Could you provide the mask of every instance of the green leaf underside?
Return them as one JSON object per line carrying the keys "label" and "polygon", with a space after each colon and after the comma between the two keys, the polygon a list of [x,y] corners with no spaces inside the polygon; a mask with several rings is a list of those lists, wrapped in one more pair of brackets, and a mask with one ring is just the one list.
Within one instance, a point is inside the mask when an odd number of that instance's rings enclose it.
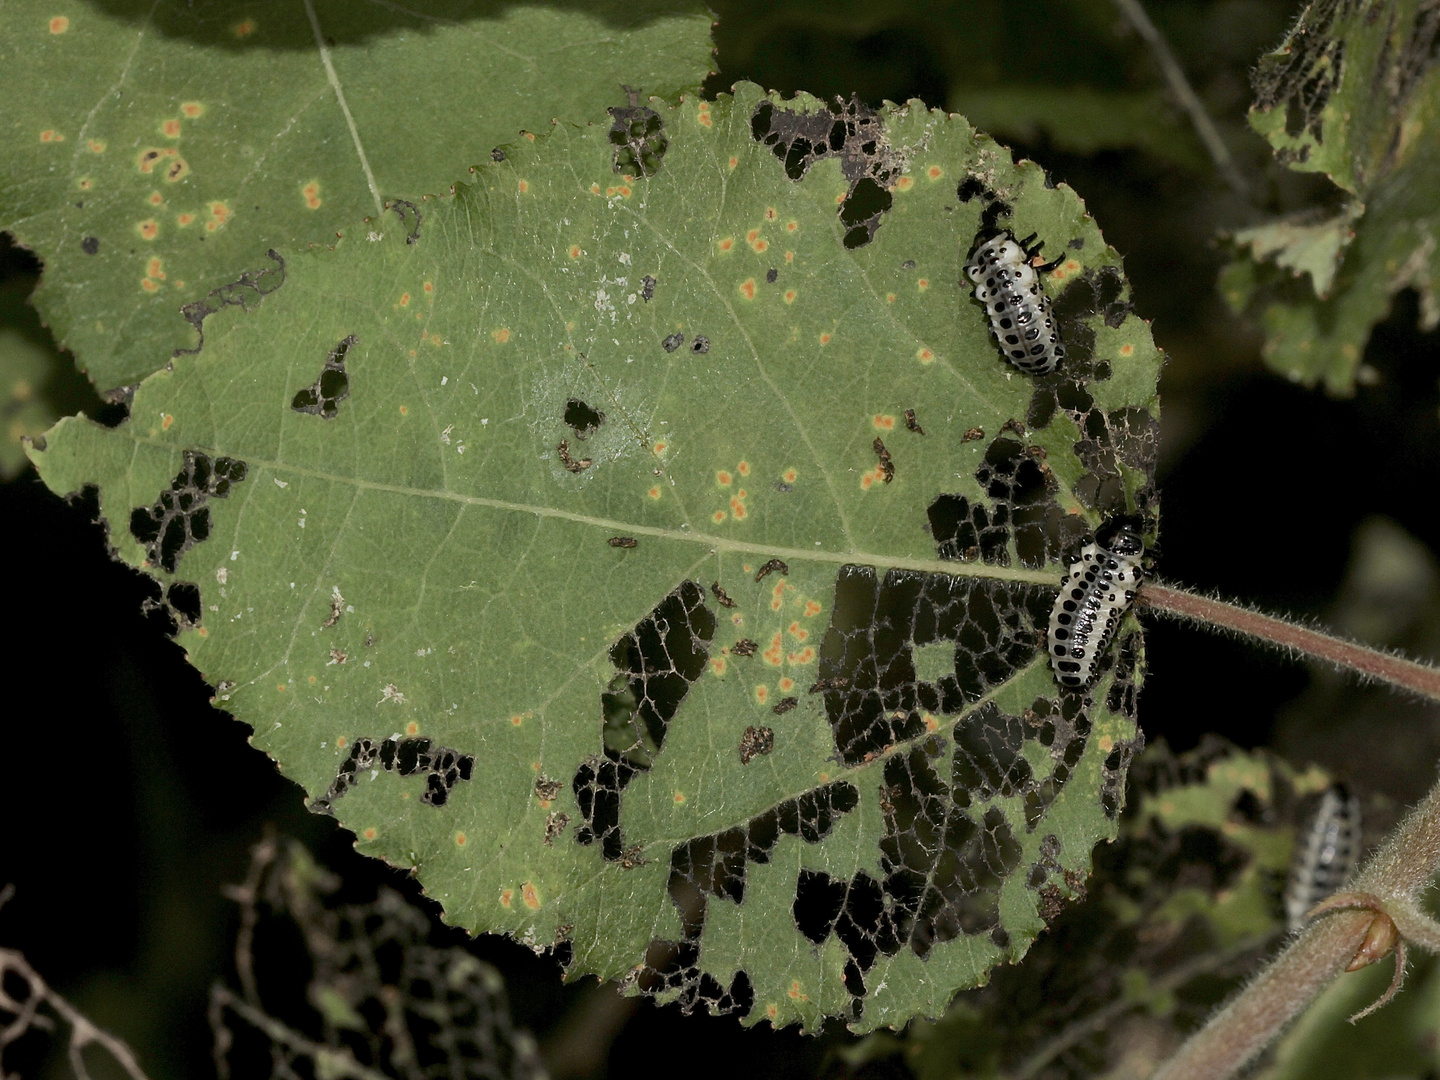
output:
{"label": "green leaf underside", "polygon": [[[1311,4],[1279,48],[1263,60],[1257,76],[1258,102],[1249,115],[1253,126],[1270,141],[1279,161],[1298,171],[1323,172],[1354,199],[1330,224],[1301,223],[1314,230],[1318,246],[1285,244],[1276,261],[1282,268],[1311,271],[1314,294],[1271,281],[1262,293],[1266,359],[1274,368],[1309,384],[1321,382],[1333,393],[1350,393],[1372,327],[1388,315],[1393,295],[1408,287],[1419,292],[1422,330],[1440,325],[1440,265],[1435,258],[1440,236],[1440,189],[1433,181],[1440,168],[1440,70],[1433,60],[1434,25],[1427,7],[1413,0],[1373,9],[1333,3]],[[1234,300],[1248,303],[1256,289],[1244,279],[1254,273],[1233,269],[1224,285]],[[1266,257],[1257,245],[1256,261]]]}
{"label": "green leaf underside", "polygon": [[[828,132],[834,117],[811,99],[776,103],[747,85],[732,99],[651,103],[626,131],[648,130],[638,153],[603,124],[557,128],[418,212],[350,231],[331,251],[284,254],[284,282],[249,308],[212,316],[202,351],[145,380],[121,429],[67,420],[34,458],[55,492],[95,483],[120,556],[170,582],[171,604],[193,616],[179,639],[260,748],[359,836],[360,850],[412,867],[452,921],[568,953],[571,972],[626,978],[635,989],[788,1025],[843,1013],[863,1029],[940,1013],[956,989],[981,983],[995,962],[1018,959],[1042,927],[1036,891],[1088,868],[1092,845],[1110,836],[1133,743],[1141,645],[1130,620],[1090,696],[1057,691],[1042,644],[1055,584],[1086,531],[1110,512],[1152,513],[1158,350],[1128,304],[1118,262],[1073,193],[953,118],[912,105],[848,118],[852,153],[822,154],[790,180],[782,160],[800,126]],[[1068,256],[1046,280],[1071,352],[1061,372],[1035,381],[1004,363],[960,271],[992,195],[1014,209],[1000,221]],[[878,175],[892,198],[868,243],[847,247],[844,161],[858,191]],[[208,529],[164,538],[174,498],[203,501]],[[615,171],[615,157],[659,161],[648,179]],[[895,470],[885,483],[877,437]]]}
{"label": "green leaf underside", "polygon": [[711,66],[710,17],[703,5],[654,0],[564,8],[446,0],[405,5],[313,0],[314,23],[303,0],[263,0],[243,6],[205,0],[98,3],[63,0],[46,6],[10,5],[0,11],[0,61],[8,87],[0,106],[6,161],[0,186],[0,224],[48,264],[35,304],[101,390],[137,382],[198,340],[180,308],[265,263],[266,249],[325,242],[363,216],[379,217],[385,200],[447,190],[467,167],[517,139],[522,126],[541,131],[556,117],[590,117],[599,101],[625,105],[621,83],[668,97],[697,87]]}

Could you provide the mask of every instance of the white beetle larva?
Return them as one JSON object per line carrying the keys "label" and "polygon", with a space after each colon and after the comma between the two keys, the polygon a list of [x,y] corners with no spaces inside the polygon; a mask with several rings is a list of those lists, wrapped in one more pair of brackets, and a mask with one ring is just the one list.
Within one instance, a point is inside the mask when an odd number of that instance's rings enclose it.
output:
{"label": "white beetle larva", "polygon": [[1122,522],[1104,525],[1084,548],[1065,576],[1050,616],[1048,643],[1056,680],[1066,688],[1084,688],[1093,679],[1098,661],[1134,597],[1141,577],[1140,560],[1144,553],[1144,542],[1132,527]]}
{"label": "white beetle larva", "polygon": [[1039,245],[1028,249],[1007,230],[981,244],[964,268],[974,286],[974,296],[985,306],[994,335],[1006,359],[1021,371],[1035,375],[1049,374],[1064,359],[1065,351],[1038,274],[1030,260],[1039,250]]}
{"label": "white beetle larva", "polygon": [[1354,867],[1360,848],[1360,801],[1342,784],[1336,783],[1326,789],[1311,821],[1297,839],[1284,896],[1285,913],[1291,932],[1304,926],[1306,913],[1341,887]]}

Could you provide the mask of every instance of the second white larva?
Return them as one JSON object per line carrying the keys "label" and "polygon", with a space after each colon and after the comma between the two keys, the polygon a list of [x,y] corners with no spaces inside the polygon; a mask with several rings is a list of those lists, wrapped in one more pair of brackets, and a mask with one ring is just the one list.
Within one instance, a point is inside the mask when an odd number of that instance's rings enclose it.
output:
{"label": "second white larva", "polygon": [[1284,896],[1285,913],[1290,930],[1295,931],[1304,926],[1306,913],[1342,886],[1356,863],[1360,846],[1360,807],[1358,799],[1342,784],[1336,783],[1326,789],[1311,821],[1297,839]]}
{"label": "second white larva", "polygon": [[1083,688],[1093,680],[1098,661],[1134,597],[1141,578],[1140,561],[1144,553],[1143,540],[1128,524],[1116,523],[1102,527],[1064,576],[1051,614],[1048,637],[1052,666],[1057,680],[1064,688]]}
{"label": "second white larva", "polygon": [[1007,360],[1022,371],[1034,375],[1043,375],[1053,371],[1066,354],[1037,270],[1029,261],[1039,248],[1028,249],[1007,230],[981,244],[964,267],[974,286],[974,297],[985,305],[993,334]]}

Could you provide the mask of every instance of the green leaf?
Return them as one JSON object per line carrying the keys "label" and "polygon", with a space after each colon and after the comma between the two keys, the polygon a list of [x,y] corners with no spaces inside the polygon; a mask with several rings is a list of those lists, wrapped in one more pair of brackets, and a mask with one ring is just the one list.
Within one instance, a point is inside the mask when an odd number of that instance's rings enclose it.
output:
{"label": "green leaf", "polygon": [[1267,363],[1307,385],[1322,382],[1332,393],[1350,393],[1372,326],[1387,316],[1394,294],[1407,287],[1419,291],[1423,331],[1440,326],[1440,268],[1434,255],[1440,239],[1440,189],[1432,182],[1440,167],[1440,71],[1430,57],[1435,32],[1428,9],[1416,0],[1407,0],[1376,11],[1332,4],[1308,6],[1279,48],[1263,59],[1256,77],[1258,100],[1250,115],[1253,126],[1272,143],[1278,160],[1294,170],[1323,173],[1352,197],[1343,211],[1305,237],[1284,221],[1265,227],[1272,235],[1253,236],[1257,261],[1276,253],[1279,266],[1311,271],[1316,296],[1303,296],[1282,288],[1261,291]]}
{"label": "green leaf", "polygon": [[[781,103],[744,84],[733,99],[640,105],[611,124],[557,128],[417,211],[352,230],[331,249],[281,253],[283,285],[210,318],[203,349],[144,381],[122,428],[62,421],[34,459],[55,492],[96,484],[119,556],[162,579],[192,660],[282,769],[359,836],[359,849],[412,868],[455,923],[566,951],[572,972],[623,978],[632,989],[786,1025],[844,1013],[861,1030],[941,1013],[957,988],[982,983],[993,964],[1018,959],[1043,927],[1042,906],[1084,878],[1095,842],[1113,837],[1135,725],[1143,646],[1130,618],[1090,695],[1058,692],[1042,642],[1056,583],[1089,527],[1127,509],[1153,521],[1159,351],[1130,307],[1118,259],[1072,192],[946,114],[910,106],[831,112],[809,97]],[[1001,360],[980,305],[956,283],[986,210],[1066,256],[1046,279],[1070,353],[1060,373],[1034,381]]]}
{"label": "green leaf", "polygon": [[324,242],[366,214],[378,219],[387,200],[444,191],[471,166],[520,138],[520,129],[544,130],[553,118],[593,116],[597,101],[625,105],[622,83],[667,96],[698,87],[710,67],[709,16],[703,5],[677,0],[630,0],[572,9],[442,0],[405,6],[324,0],[260,0],[241,9],[219,0],[94,3],[67,0],[45,8],[10,4],[0,11],[0,61],[8,86],[0,107],[6,166],[0,173],[0,224],[48,264],[36,305],[100,390],[132,384],[198,343],[198,320],[211,291],[267,266],[266,250]]}

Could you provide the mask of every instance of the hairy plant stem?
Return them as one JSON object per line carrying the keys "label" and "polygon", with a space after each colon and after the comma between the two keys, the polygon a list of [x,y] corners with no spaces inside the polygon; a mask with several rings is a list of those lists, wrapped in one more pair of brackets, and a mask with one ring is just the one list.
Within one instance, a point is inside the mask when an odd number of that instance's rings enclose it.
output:
{"label": "hairy plant stem", "polygon": [[1440,669],[1363,646],[1291,621],[1260,613],[1245,607],[1153,582],[1146,582],[1139,591],[1136,602],[1157,612],[1187,620],[1213,630],[1229,631],[1299,654],[1324,661],[1433,701],[1440,702]]}
{"label": "hairy plant stem", "polygon": [[[1223,1080],[1242,1068],[1351,963],[1377,917],[1376,908],[1337,907],[1319,914],[1260,974],[1152,1075],[1151,1080]],[[1348,896],[1376,903],[1380,910],[1399,913],[1401,922],[1413,923],[1411,943],[1427,947],[1436,941],[1440,927],[1420,911],[1415,899],[1440,869],[1440,786],[1438,782],[1334,899]]]}

